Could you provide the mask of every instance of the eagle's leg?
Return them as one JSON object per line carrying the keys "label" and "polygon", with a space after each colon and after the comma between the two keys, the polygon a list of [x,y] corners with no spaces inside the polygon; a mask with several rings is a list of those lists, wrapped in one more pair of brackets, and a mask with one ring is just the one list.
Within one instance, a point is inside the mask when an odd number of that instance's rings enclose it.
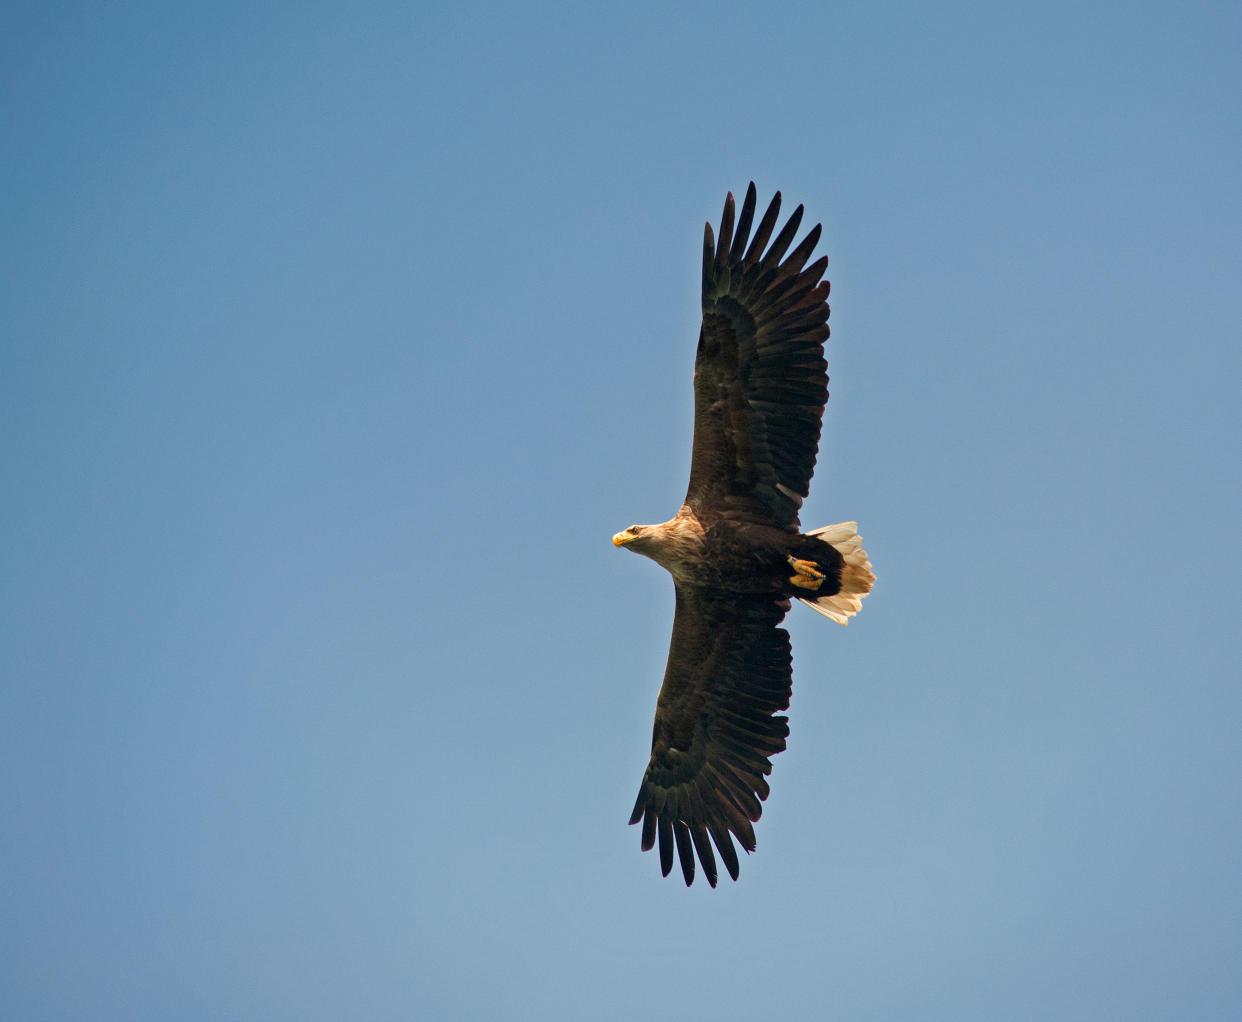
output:
{"label": "eagle's leg", "polygon": [[810,590],[818,590],[825,577],[815,562],[796,558],[791,555],[787,557],[787,561],[796,573],[788,579],[793,585]]}

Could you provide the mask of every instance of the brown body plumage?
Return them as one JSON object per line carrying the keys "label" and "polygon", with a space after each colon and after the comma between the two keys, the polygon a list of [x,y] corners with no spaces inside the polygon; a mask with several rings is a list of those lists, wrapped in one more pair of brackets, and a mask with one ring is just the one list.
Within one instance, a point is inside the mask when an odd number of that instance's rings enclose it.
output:
{"label": "brown body plumage", "polygon": [[711,886],[718,882],[713,843],[733,880],[739,875],[733,837],[751,852],[773,755],[784,749],[791,689],[791,656],[788,633],[778,626],[795,598],[844,625],[875,581],[853,522],[801,534],[798,513],[814,468],[828,383],[822,345],[828,334],[826,256],[806,267],[821,232],[817,224],[786,258],[801,221],[801,205],[768,246],[781,206],[778,192],[750,239],[756,194],[751,183],[735,227],[733,194],[727,197],[717,243],[709,223],[704,233],[703,320],[695,363],[695,418],[691,477],[684,505],[673,519],[658,525],[634,526],[614,536],[614,543],[649,556],[675,578],[676,606],[668,663],[657,704],[651,755],[630,822],[642,822],[642,849],[659,843],[662,872],[669,874],[676,849],[687,885],[694,879],[696,853]]}

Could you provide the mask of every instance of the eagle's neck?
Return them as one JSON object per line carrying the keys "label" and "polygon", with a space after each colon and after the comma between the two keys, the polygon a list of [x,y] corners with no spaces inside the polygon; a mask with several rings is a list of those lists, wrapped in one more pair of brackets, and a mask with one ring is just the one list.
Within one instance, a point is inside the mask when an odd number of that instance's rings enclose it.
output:
{"label": "eagle's neck", "polygon": [[664,567],[679,581],[687,581],[694,576],[696,567],[702,561],[704,544],[704,531],[698,519],[688,505],[683,505],[675,517],[664,523],[650,527],[649,540],[641,551]]}

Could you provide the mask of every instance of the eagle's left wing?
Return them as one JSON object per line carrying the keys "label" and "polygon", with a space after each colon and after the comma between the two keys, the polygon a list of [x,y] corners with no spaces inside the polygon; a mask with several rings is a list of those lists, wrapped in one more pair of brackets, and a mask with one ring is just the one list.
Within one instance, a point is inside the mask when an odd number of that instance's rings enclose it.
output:
{"label": "eagle's left wing", "polygon": [[705,228],[702,282],[702,323],[694,371],[695,411],[692,463],[686,502],[701,520],[719,517],[742,518],[796,531],[800,505],[807,494],[818,451],[822,415],[828,396],[823,344],[829,333],[829,282],[821,279],[828,264],[827,256],[806,265],[822,231],[817,223],[793,250],[789,250],[803,217],[800,205],[769,245],[780,210],[780,192],[776,194],[751,238],[756,192],[752,181],[735,225],[733,195],[727,197],[717,240],[709,223]]}

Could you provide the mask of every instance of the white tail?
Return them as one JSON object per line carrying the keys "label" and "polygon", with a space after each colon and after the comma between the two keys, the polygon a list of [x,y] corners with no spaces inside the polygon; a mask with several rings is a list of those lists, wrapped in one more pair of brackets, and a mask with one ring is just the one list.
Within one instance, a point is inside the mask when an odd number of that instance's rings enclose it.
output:
{"label": "white tail", "polygon": [[857,534],[857,522],[844,522],[820,528],[806,534],[829,543],[842,554],[844,561],[840,591],[834,595],[815,598],[797,598],[803,603],[822,615],[844,626],[861,608],[861,601],[872,589],[875,579],[867,553],[862,547],[862,538]]}

